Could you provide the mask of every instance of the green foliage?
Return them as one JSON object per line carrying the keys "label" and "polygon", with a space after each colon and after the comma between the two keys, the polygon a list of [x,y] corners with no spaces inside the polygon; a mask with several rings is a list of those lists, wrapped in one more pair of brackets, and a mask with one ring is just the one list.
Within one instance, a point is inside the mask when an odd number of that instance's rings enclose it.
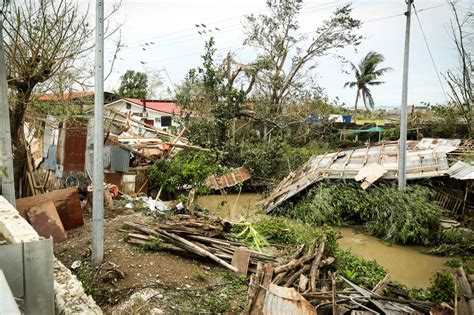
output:
{"label": "green foliage", "polygon": [[446,262],[446,265],[450,267],[457,268],[462,266],[462,262],[460,260],[456,259],[451,259]]}
{"label": "green foliage", "polygon": [[451,229],[443,229],[439,234],[437,244],[440,244],[429,251],[430,254],[442,256],[459,256],[467,258],[474,255],[474,242],[464,236],[462,232],[458,229],[454,227],[449,228]]}
{"label": "green foliage", "polygon": [[426,245],[433,241],[439,230],[439,220],[442,213],[442,209],[430,201],[431,193],[429,189],[419,186],[408,186],[406,192],[400,192],[396,187],[387,185],[372,186],[366,192],[354,184],[334,183],[324,183],[308,192],[306,196],[295,205],[291,204],[276,210],[275,213],[290,217],[311,224],[320,225],[324,224],[339,225],[352,224],[365,226],[370,234],[395,243],[406,244],[422,244]]}
{"label": "green foliage", "polygon": [[380,77],[387,71],[391,70],[391,68],[383,68],[375,69],[384,61],[384,57],[382,54],[372,51],[370,51],[360,62],[358,65],[351,64],[353,70],[355,74],[355,81],[345,83],[344,87],[356,87],[357,91],[355,110],[357,112],[357,103],[360,96],[362,97],[365,106],[367,110],[374,108],[375,103],[369,87],[383,84],[385,82],[380,81]]}
{"label": "green foliage", "polygon": [[367,261],[363,259],[357,257],[350,253],[350,251],[338,248],[336,256],[336,268],[342,275],[355,284],[363,286],[368,288],[372,288],[385,276],[386,272],[383,267],[379,265],[376,261]]}
{"label": "green foliage", "polygon": [[181,150],[171,158],[163,160],[164,159],[157,160],[150,169],[149,173],[149,177],[152,183],[163,185],[164,192],[175,193],[179,189],[186,185],[191,185],[199,188],[200,193],[208,190],[203,185],[206,178],[218,169],[210,156],[200,152],[188,150]]}
{"label": "green foliage", "polygon": [[195,279],[201,281],[206,281],[207,279],[207,278],[206,274],[200,271],[197,271],[194,276]]}
{"label": "green foliage", "polygon": [[431,285],[428,290],[429,294],[428,295],[428,299],[433,302],[438,303],[446,302],[453,306],[454,302],[454,295],[455,289],[454,278],[449,272],[443,271],[441,272],[437,272],[431,280]]}
{"label": "green foliage", "polygon": [[179,310],[179,313],[205,314],[220,314],[228,312],[234,312],[238,313],[242,311],[245,304],[248,289],[246,277],[228,273],[222,273],[221,276],[223,279],[223,284],[216,287],[211,287],[206,290],[182,290],[178,305],[175,305],[175,310]]}
{"label": "green foliage", "polygon": [[[112,293],[106,288],[98,281],[96,271],[91,265],[90,258],[82,261],[81,265],[75,272],[75,274],[80,282],[81,282],[84,289],[85,293],[89,295],[100,305],[108,303],[112,300]],[[117,296],[113,297],[117,299]]]}
{"label": "green foliage", "polygon": [[322,235],[321,231],[309,226],[308,226],[283,218],[274,217],[259,221],[254,224],[256,230],[264,236],[267,240],[273,244],[284,245],[296,245],[305,244],[308,248],[316,237],[318,240]]}
{"label": "green foliage", "polygon": [[121,77],[121,84],[119,88],[118,93],[121,97],[144,99],[147,97],[148,89],[148,78],[146,73],[131,70],[127,70]]}
{"label": "green foliage", "polygon": [[234,231],[231,236],[236,239],[246,244],[257,251],[262,252],[262,247],[267,245],[267,241],[255,228],[250,222],[244,222],[233,226]]}

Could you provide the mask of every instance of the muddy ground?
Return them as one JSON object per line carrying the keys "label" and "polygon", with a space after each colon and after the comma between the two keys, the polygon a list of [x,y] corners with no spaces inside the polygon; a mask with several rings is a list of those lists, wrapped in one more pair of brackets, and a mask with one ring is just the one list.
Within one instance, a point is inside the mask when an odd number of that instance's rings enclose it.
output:
{"label": "muddy ground", "polygon": [[55,255],[70,269],[74,262],[81,261],[80,266],[72,270],[83,283],[86,291],[94,297],[96,301],[106,313],[124,314],[147,313],[208,312],[216,312],[230,310],[240,311],[244,304],[247,291],[246,280],[228,272],[224,269],[210,262],[181,257],[170,253],[158,251],[148,251],[124,242],[125,233],[120,231],[124,221],[130,221],[144,223],[153,223],[153,218],[141,212],[117,209],[107,211],[105,223],[104,264],[99,268],[94,270],[90,267],[91,221],[90,214],[84,214],[84,226],[68,232],[68,240],[55,245]]}

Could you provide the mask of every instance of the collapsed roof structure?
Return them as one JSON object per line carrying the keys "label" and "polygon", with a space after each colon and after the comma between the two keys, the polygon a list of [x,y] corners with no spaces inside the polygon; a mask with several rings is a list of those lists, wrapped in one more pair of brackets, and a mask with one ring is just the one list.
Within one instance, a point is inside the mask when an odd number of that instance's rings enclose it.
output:
{"label": "collapsed roof structure", "polygon": [[[264,207],[268,213],[284,202],[307,188],[324,179],[347,179],[364,180],[362,185],[364,189],[380,178],[391,180],[397,179],[398,174],[399,150],[399,142],[383,142],[376,145],[368,145],[367,147],[344,150],[311,157],[308,161],[281,181],[271,194],[264,202]],[[439,139],[425,138],[418,141],[408,141],[407,148],[407,155],[406,178],[410,180],[446,176],[449,167],[447,154],[455,151],[462,147],[462,141],[458,139]]]}

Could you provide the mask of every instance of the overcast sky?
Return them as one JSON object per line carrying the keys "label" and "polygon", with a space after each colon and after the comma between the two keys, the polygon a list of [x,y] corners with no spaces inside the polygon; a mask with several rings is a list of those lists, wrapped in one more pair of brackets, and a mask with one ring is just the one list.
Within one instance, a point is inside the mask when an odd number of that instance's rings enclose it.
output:
{"label": "overcast sky", "polygon": [[[202,1],[180,0],[123,0],[119,13],[114,16],[114,21],[122,23],[122,40],[125,45],[116,61],[113,72],[107,81],[105,86],[108,91],[118,88],[121,75],[128,69],[143,71],[161,71],[162,80],[169,86],[180,83],[189,69],[200,65],[205,40],[209,38],[210,34],[198,35],[195,24],[205,24],[207,28],[214,30],[211,34],[216,40],[217,55],[224,56],[229,50],[236,53],[236,58],[243,62],[250,61],[256,55],[253,50],[242,45],[244,37],[243,24],[244,16],[250,13],[264,13],[266,0],[206,0]],[[382,53],[386,58],[385,65],[394,69],[384,76],[385,85],[373,88],[376,107],[399,106],[401,98],[402,72],[405,25],[405,18],[402,14],[407,8],[404,0],[353,0],[352,4],[353,8],[353,16],[365,22],[359,31],[365,38],[356,51],[352,48],[345,48],[337,53],[356,63],[367,53],[372,50]],[[422,26],[439,72],[444,73],[448,69],[456,67],[457,62],[455,48],[449,34],[448,26],[451,18],[451,13],[445,0],[415,0]],[[417,104],[423,101],[434,103],[447,103],[443,93],[424,41],[415,15],[412,15],[409,85],[409,104]],[[339,61],[329,57],[316,60],[318,65],[314,73],[317,83],[324,88],[331,99],[339,97],[340,101],[353,106],[356,91],[342,88],[344,83],[353,79],[353,75],[343,72]],[[310,1],[305,0],[300,20],[300,33],[312,32],[336,7],[348,2],[341,0]],[[106,63],[110,62],[114,43],[110,39],[106,43]],[[458,7],[467,8],[472,5],[472,0],[457,1]],[[106,1],[106,7],[110,8],[112,1]],[[446,83],[442,81],[443,87],[447,90]]]}

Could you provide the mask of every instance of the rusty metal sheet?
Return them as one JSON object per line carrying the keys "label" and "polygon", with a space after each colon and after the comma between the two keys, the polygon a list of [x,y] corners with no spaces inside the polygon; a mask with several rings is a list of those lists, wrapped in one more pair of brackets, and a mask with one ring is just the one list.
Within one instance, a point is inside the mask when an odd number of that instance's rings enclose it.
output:
{"label": "rusty metal sheet", "polygon": [[62,223],[55,206],[53,201],[49,200],[44,202],[40,203],[29,208],[26,212],[28,219],[30,223],[40,236],[47,238],[52,237],[55,243],[61,242],[67,239],[67,235],[65,231]]}
{"label": "rusty metal sheet", "polygon": [[302,296],[293,288],[282,287],[272,284],[270,284],[269,288],[266,294],[265,299],[263,310],[263,314],[266,315],[292,314],[299,315],[317,315],[315,308]]}
{"label": "rusty metal sheet", "polygon": [[64,172],[83,172],[85,164],[85,158],[87,135],[87,131],[86,127],[66,126],[64,130],[65,137],[64,141],[63,154],[63,160]]}
{"label": "rusty metal sheet", "polygon": [[251,178],[249,171],[243,167],[239,167],[219,177],[212,175],[206,179],[206,186],[212,189],[217,190],[225,188],[232,187],[247,180]]}
{"label": "rusty metal sheet", "polygon": [[26,210],[31,207],[43,202],[51,200],[53,201],[65,230],[69,230],[83,225],[83,221],[82,212],[79,195],[76,187],[65,188],[48,193],[15,200],[17,208],[21,216],[26,217]]}
{"label": "rusty metal sheet", "polygon": [[[281,181],[264,203],[265,209],[269,212],[282,203],[308,187],[326,178],[333,179],[354,179],[362,168],[368,165],[377,164],[386,170],[381,179],[397,179],[398,173],[398,157],[399,147],[397,142],[390,142],[377,145],[335,152],[314,156],[294,172]],[[437,142],[432,139],[418,146],[422,142],[412,141],[408,143],[406,176],[407,180],[444,176],[449,167],[446,154],[454,145],[460,141],[441,139]]]}

